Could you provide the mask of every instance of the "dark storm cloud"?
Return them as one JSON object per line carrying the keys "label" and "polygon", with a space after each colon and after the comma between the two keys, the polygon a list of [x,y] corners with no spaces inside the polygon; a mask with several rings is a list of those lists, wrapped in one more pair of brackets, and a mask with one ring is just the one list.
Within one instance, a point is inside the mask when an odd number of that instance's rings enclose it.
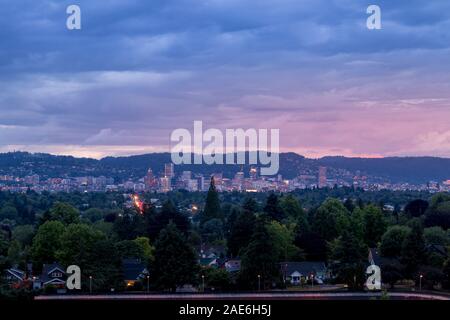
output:
{"label": "dark storm cloud", "polygon": [[[68,151],[57,146],[69,145],[75,148],[106,148],[112,146],[151,146],[167,148],[170,131],[179,127],[191,127],[193,119],[204,120],[209,126],[224,127],[283,127],[281,147],[298,151],[317,149],[319,154],[334,149],[346,154],[444,154],[450,143],[433,144],[430,137],[445,137],[450,131],[450,126],[443,121],[449,114],[450,1],[380,1],[338,0],[326,1],[274,0],[244,1],[240,0],[60,1],[7,0],[1,2],[0,37],[0,144],[3,150],[16,146],[35,150],[41,147],[53,152]],[[369,32],[365,26],[368,4],[378,4],[382,7],[383,30]],[[82,31],[68,31],[65,27],[66,7],[70,4],[80,5],[82,12]],[[363,142],[359,131],[365,127],[373,132]],[[398,129],[379,131],[386,122]],[[387,141],[387,134],[400,136]],[[408,111],[407,123],[401,113]],[[426,109],[429,118],[420,116]],[[405,131],[412,135],[408,141]]]}

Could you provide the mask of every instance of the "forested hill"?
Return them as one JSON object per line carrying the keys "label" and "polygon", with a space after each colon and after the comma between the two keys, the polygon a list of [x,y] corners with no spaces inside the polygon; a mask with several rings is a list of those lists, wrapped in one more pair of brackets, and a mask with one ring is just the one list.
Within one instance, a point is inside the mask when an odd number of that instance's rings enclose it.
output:
{"label": "forested hill", "polygon": [[[46,176],[76,176],[91,175],[96,176],[101,175],[112,176],[117,178],[142,177],[150,167],[156,173],[161,173],[165,164],[171,161],[169,153],[158,153],[121,157],[107,157],[100,160],[85,158],[78,158],[70,156],[59,156],[41,153],[12,152],[0,154],[0,174],[6,174],[18,176],[23,176],[33,173]],[[352,173],[359,173],[370,176],[382,177],[394,182],[425,183],[429,181],[441,181],[450,179],[450,159],[433,157],[397,157],[373,159],[369,158],[326,157],[319,159],[309,159],[294,153],[280,153],[280,173],[286,178],[293,178],[301,172],[316,172],[319,165],[334,169],[344,169]],[[232,177],[242,166],[234,165],[182,165],[175,168],[177,172],[188,170],[198,173],[207,174],[218,172],[223,172],[225,176]],[[244,166],[244,171],[248,172],[249,166]]]}
{"label": "forested hill", "polygon": [[370,175],[389,177],[389,179],[395,182],[399,182],[403,181],[417,183],[424,183],[428,181],[441,181],[450,179],[450,159],[446,158],[428,157],[398,157],[376,158],[357,158],[335,157],[325,157],[318,160],[321,165],[326,166],[345,169],[352,172],[360,171],[365,172]]}

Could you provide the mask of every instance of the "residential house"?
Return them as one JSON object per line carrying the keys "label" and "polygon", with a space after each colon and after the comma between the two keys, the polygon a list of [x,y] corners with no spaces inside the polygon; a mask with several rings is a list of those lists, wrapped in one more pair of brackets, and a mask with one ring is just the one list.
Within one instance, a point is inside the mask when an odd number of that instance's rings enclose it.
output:
{"label": "residential house", "polygon": [[226,248],[223,246],[212,246],[204,244],[202,244],[199,249],[198,251],[200,258],[217,258],[224,257],[226,253]]}
{"label": "residential house", "polygon": [[400,264],[399,259],[395,258],[384,257],[379,254],[379,250],[376,248],[369,248],[368,257],[368,265],[376,265],[380,267],[381,268],[383,268],[383,266],[394,266],[398,267]]}
{"label": "residential house", "polygon": [[145,264],[139,259],[122,259],[122,269],[126,286],[129,288],[133,287],[137,283],[143,280],[148,276],[149,276],[149,272]]}
{"label": "residential house", "polygon": [[324,262],[318,262],[306,261],[304,262],[284,262],[280,264],[280,265],[285,281],[293,285],[299,285],[303,283],[303,281],[307,281],[313,278],[315,282],[322,285],[324,281],[329,278],[327,268]]}
{"label": "residential house", "polygon": [[217,268],[219,265],[218,258],[214,257],[207,257],[205,258],[200,258],[199,261],[200,266],[206,268],[211,267],[213,268]]}
{"label": "residential house", "polygon": [[35,279],[33,286],[35,288],[39,287],[39,286],[43,288],[48,287],[52,287],[56,288],[58,293],[64,293],[66,290],[66,280],[67,278],[65,270],[60,264],[56,263],[50,264],[44,264],[41,276],[39,279]]}
{"label": "residential house", "polygon": [[240,271],[241,267],[241,260],[239,259],[230,259],[226,261],[224,265],[225,270],[230,273],[235,273]]}
{"label": "residential house", "polygon": [[12,287],[18,287],[22,284],[26,277],[26,273],[18,268],[19,267],[14,267],[12,268],[6,269],[3,275],[3,277],[7,284],[11,286]]}

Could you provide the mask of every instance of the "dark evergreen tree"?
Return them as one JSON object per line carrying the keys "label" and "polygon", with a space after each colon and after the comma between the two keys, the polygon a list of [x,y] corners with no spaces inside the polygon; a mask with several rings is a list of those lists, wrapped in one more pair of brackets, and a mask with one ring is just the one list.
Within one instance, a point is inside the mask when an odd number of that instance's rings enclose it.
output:
{"label": "dark evergreen tree", "polygon": [[280,205],[278,196],[274,193],[270,193],[266,201],[266,204],[264,208],[264,211],[271,220],[275,220],[281,222],[285,217],[284,213]]}
{"label": "dark evergreen tree", "polygon": [[238,256],[241,250],[247,247],[252,237],[255,227],[256,218],[253,212],[245,210],[239,214],[232,228],[227,242],[228,248],[228,255],[234,257]]}
{"label": "dark evergreen tree", "polygon": [[424,215],[429,206],[429,203],[424,200],[418,199],[410,202],[405,206],[404,210],[405,214],[412,218],[417,217]]}
{"label": "dark evergreen tree", "polygon": [[389,284],[391,288],[393,288],[396,282],[402,279],[403,278],[402,269],[401,265],[397,262],[395,260],[389,263],[383,264],[382,273],[382,279],[383,283],[385,283]]}
{"label": "dark evergreen tree", "polygon": [[426,261],[426,253],[425,242],[423,234],[423,229],[420,222],[417,218],[410,223],[411,227],[411,232],[407,236],[403,242],[402,246],[401,255],[401,260],[405,267],[405,275],[412,277],[417,270],[420,265]]}
{"label": "dark evergreen tree", "polygon": [[243,203],[242,208],[244,210],[246,210],[250,212],[254,213],[258,212],[258,205],[256,201],[251,197],[246,197]]}
{"label": "dark evergreen tree", "polygon": [[371,248],[376,247],[382,236],[386,230],[387,224],[384,217],[383,213],[380,208],[376,207],[372,205],[367,205],[363,210],[363,219],[364,239],[367,245]]}
{"label": "dark evergreen tree", "polygon": [[291,194],[289,194],[281,199],[281,207],[284,212],[284,216],[295,221],[302,219],[306,223],[307,218],[305,213],[298,200],[298,199]]}
{"label": "dark evergreen tree", "polygon": [[113,225],[113,229],[116,234],[120,240],[132,240],[144,234],[144,225],[142,216],[138,214],[131,210],[127,210],[121,215],[116,217]]}
{"label": "dark evergreen tree", "polygon": [[330,244],[331,253],[332,269],[338,280],[345,283],[354,289],[361,289],[364,283],[365,277],[364,271],[367,264],[367,254],[368,250],[361,240],[356,237],[352,232],[344,231],[342,235]]}
{"label": "dark evergreen tree", "polygon": [[200,224],[203,224],[209,220],[214,219],[223,219],[220,206],[219,195],[217,191],[215,186],[214,177],[211,177],[210,186],[208,191],[204,209],[200,216]]}
{"label": "dark evergreen tree", "polygon": [[254,289],[258,288],[258,283],[260,280],[261,289],[268,287],[275,281],[280,280],[280,271],[277,259],[277,251],[272,240],[267,228],[267,221],[263,216],[257,219],[254,233],[249,244],[245,250],[242,259],[241,279],[249,288]]}
{"label": "dark evergreen tree", "polygon": [[224,228],[224,233],[227,239],[229,238],[232,231],[234,227],[234,225],[241,211],[240,210],[238,207],[233,206],[230,211],[226,219],[226,222]]}
{"label": "dark evergreen tree", "polygon": [[446,289],[450,289],[450,258],[448,258],[444,264],[443,273],[443,287]]}
{"label": "dark evergreen tree", "polygon": [[161,230],[165,228],[168,224],[172,222],[177,228],[180,231],[185,235],[187,235],[190,229],[190,222],[188,217],[184,214],[179,212],[179,211],[171,200],[167,200],[163,205],[160,211],[156,212],[152,207],[147,207],[144,210],[144,217],[146,233],[147,237],[153,241],[157,238]]}
{"label": "dark evergreen tree", "polygon": [[305,233],[303,232],[297,234],[294,243],[297,247],[303,249],[307,260],[314,261],[322,261],[326,259],[327,252],[327,248],[326,241],[318,234],[310,231]]}
{"label": "dark evergreen tree", "polygon": [[446,230],[450,228],[450,195],[442,193],[439,193],[432,197],[429,209],[426,211],[425,218],[425,225],[428,227],[437,226],[441,227]]}
{"label": "dark evergreen tree", "polygon": [[155,243],[155,260],[152,266],[152,278],[156,287],[159,289],[175,291],[177,287],[194,283],[199,270],[198,268],[196,255],[192,247],[191,248],[185,238],[172,222],[168,224],[160,233]]}
{"label": "dark evergreen tree", "polygon": [[355,205],[352,199],[351,198],[347,198],[344,203],[344,205],[349,212],[353,212],[354,208],[355,210]]}

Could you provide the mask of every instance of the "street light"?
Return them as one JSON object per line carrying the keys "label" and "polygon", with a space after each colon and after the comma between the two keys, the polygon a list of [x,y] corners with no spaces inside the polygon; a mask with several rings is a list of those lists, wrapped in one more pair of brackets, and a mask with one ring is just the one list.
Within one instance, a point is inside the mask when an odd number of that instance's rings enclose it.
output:
{"label": "street light", "polygon": [[423,276],[424,275],[420,274],[419,279],[419,289],[421,292],[422,288],[422,280]]}
{"label": "street light", "polygon": [[205,290],[205,277],[206,276],[202,275],[202,292],[206,291]]}
{"label": "street light", "polygon": [[146,276],[147,280],[147,293],[149,293],[149,275]]}
{"label": "street light", "polygon": [[313,290],[314,286],[314,274],[311,274],[311,287]]}
{"label": "street light", "polygon": [[92,293],[92,276],[89,276],[89,289],[91,295]]}
{"label": "street light", "polygon": [[258,276],[258,291],[261,291],[261,280],[260,282],[261,278],[261,275],[258,274],[257,278]]}

